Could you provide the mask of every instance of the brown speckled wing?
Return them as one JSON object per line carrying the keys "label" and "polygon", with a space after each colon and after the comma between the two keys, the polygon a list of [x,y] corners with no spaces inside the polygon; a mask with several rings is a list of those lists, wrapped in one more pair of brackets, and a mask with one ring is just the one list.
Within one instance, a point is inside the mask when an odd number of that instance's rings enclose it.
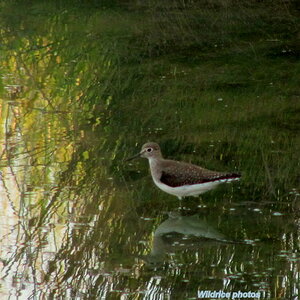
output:
{"label": "brown speckled wing", "polygon": [[165,159],[160,180],[163,183],[171,187],[176,187],[184,185],[190,185],[216,181],[221,180],[240,178],[240,175],[235,173],[227,173],[212,171],[191,164],[174,161],[166,160]]}

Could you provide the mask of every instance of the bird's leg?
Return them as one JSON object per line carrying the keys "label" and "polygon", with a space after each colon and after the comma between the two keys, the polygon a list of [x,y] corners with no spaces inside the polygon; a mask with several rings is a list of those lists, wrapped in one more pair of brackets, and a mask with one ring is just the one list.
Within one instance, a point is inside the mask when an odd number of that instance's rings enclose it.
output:
{"label": "bird's leg", "polygon": [[182,197],[178,196],[179,202],[179,208],[178,209],[180,213],[183,211],[182,202]]}

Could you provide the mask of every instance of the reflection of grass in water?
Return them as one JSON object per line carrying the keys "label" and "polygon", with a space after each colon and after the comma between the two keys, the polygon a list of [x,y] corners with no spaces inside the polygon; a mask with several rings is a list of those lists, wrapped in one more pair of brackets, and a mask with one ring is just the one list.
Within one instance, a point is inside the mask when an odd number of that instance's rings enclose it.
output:
{"label": "reflection of grass in water", "polygon": [[[293,39],[294,17],[279,10],[279,6],[264,6],[264,10],[242,4],[238,7],[227,7],[226,12],[217,5],[198,10],[193,7],[181,10],[177,7],[157,9],[162,4],[158,2],[149,11],[139,11],[143,16],[141,24],[136,17],[134,9],[128,14],[121,14],[129,25],[131,20],[133,27],[128,26],[130,45],[126,39],[119,39],[120,46],[115,48],[120,64],[111,78],[110,84],[115,87],[107,90],[114,96],[108,110],[114,112],[110,119],[110,125],[112,132],[127,124],[129,131],[126,138],[130,144],[147,140],[168,141],[174,139],[178,140],[174,150],[185,153],[184,144],[191,143],[198,149],[197,154],[190,153],[188,159],[212,167],[232,169],[235,165],[243,172],[245,181],[259,190],[265,190],[277,196],[277,189],[289,189],[296,186],[296,154],[298,119],[295,114],[298,85],[297,40]],[[117,28],[125,22],[113,20],[112,28]],[[222,159],[219,165],[211,165],[210,160]],[[107,26],[96,27],[102,33],[107,30]],[[277,25],[276,20],[284,21]],[[195,156],[202,157],[195,161]]]}
{"label": "reflection of grass in water", "polygon": [[[177,102],[173,110],[168,112],[168,117],[177,109],[183,125],[169,124],[179,134],[184,130],[188,139],[205,145],[210,139],[215,140],[213,154],[221,154],[225,151],[230,151],[230,147],[222,149],[216,141],[228,141],[235,145],[233,149],[237,154],[232,153],[240,162],[239,168],[243,171],[246,181],[254,183],[259,187],[269,183],[268,169],[276,183],[296,188],[297,146],[297,139],[296,130],[300,127],[296,109],[297,105],[297,75],[287,71],[295,69],[295,62],[282,59],[272,59],[261,57],[256,64],[254,59],[245,54],[244,61],[235,62],[235,56],[230,52],[232,59],[227,55],[222,62],[218,55],[202,62],[200,66],[189,68],[181,67],[188,75],[179,75],[179,79],[168,79],[168,86],[163,95],[164,101],[168,103]],[[177,81],[181,82],[179,86],[175,85]],[[184,90],[184,86],[189,88]]]}
{"label": "reflection of grass in water", "polygon": [[[234,49],[228,49],[224,56],[224,50],[215,53],[201,54],[202,59],[196,59],[197,63],[188,65],[184,63],[184,59],[178,62],[179,55],[172,55],[170,63],[165,62],[171,58],[160,59],[161,64],[151,64],[149,74],[144,77],[136,88],[135,92],[134,103],[127,103],[125,110],[129,112],[134,112],[136,106],[142,105],[143,109],[137,111],[132,122],[137,123],[136,128],[152,128],[152,133],[143,131],[141,139],[171,139],[171,135],[186,142],[193,142],[196,148],[199,143],[199,154],[205,154],[198,162],[203,164],[204,160],[216,159],[217,154],[234,158],[237,162],[227,162],[232,168],[235,164],[243,172],[245,181],[253,188],[262,189],[277,195],[277,189],[289,189],[297,186],[297,145],[300,141],[295,132],[299,126],[299,119],[297,115],[297,92],[298,88],[297,79],[297,65],[293,57],[269,57],[268,53],[272,50],[273,45],[267,42],[264,48],[259,47],[261,42],[257,41],[259,49],[259,55],[252,51],[253,45],[236,54]],[[205,148],[201,150],[201,145],[208,146],[214,144],[208,154]],[[224,149],[218,140],[230,142]],[[163,129],[155,134],[155,128]],[[196,160],[195,155],[189,158]],[[206,162],[208,168],[212,166]]]}
{"label": "reflection of grass in water", "polygon": [[[216,1],[183,4],[175,1],[166,5],[164,1],[151,1],[146,3],[121,5],[117,1],[106,4],[105,10],[96,3],[84,4],[79,1],[78,6],[70,8],[67,2],[58,6],[33,1],[31,9],[22,20],[27,28],[36,13],[48,12],[39,30],[44,34],[50,29],[50,39],[53,43],[47,53],[54,58],[49,62],[56,88],[51,91],[52,98],[67,88],[70,99],[79,99],[81,112],[76,116],[80,126],[89,120],[88,127],[95,128],[91,135],[92,145],[86,144],[92,158],[96,156],[103,145],[116,153],[112,164],[117,164],[124,154],[124,142],[132,149],[136,142],[142,143],[147,140],[165,141],[166,156],[188,159],[211,168],[231,170],[235,166],[243,172],[245,181],[260,190],[270,186],[271,194],[278,188],[288,189],[295,187],[297,178],[296,165],[297,140],[296,131],[299,127],[297,114],[299,65],[296,59],[299,48],[293,6],[289,9],[285,4],[241,2]],[[102,136],[98,146],[93,136]],[[175,153],[185,153],[185,157],[175,157]],[[190,143],[196,151],[186,149]],[[55,51],[61,62],[58,67]],[[116,138],[119,146],[115,147]],[[37,30],[35,21],[33,27]]]}

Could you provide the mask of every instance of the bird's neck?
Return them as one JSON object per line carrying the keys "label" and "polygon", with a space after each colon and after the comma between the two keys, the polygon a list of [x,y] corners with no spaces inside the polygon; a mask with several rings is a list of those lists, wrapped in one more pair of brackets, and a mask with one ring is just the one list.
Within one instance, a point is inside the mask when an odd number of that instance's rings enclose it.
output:
{"label": "bird's neck", "polygon": [[161,170],[159,166],[160,162],[163,159],[159,157],[151,157],[148,159],[149,163],[152,177],[156,179],[157,178],[159,178],[161,174]]}

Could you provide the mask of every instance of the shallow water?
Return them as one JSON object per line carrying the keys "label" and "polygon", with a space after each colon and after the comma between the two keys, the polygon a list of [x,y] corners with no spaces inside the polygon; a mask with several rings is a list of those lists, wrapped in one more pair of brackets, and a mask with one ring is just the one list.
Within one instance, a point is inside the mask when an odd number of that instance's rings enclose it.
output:
{"label": "shallow water", "polygon": [[[203,9],[195,4],[167,7],[156,1],[157,7],[138,4],[103,6],[95,4],[75,6],[56,2],[46,4],[3,1],[0,17],[2,46],[1,50],[0,147],[0,260],[2,265],[0,299],[193,299],[218,297],[208,292],[230,293],[227,298],[268,299],[296,299],[300,292],[299,261],[299,86],[299,49],[294,33],[298,21],[295,8],[291,5],[289,11],[267,6],[263,10],[242,4],[238,13],[228,5],[224,27],[219,21],[225,14],[218,1]],[[150,178],[147,160],[123,161],[139,151],[142,144],[148,140],[160,143],[165,157],[192,162],[210,169],[243,173],[240,181],[224,185],[198,198],[187,198],[182,201],[157,189]],[[282,28],[273,25],[276,18],[282,20]]]}

